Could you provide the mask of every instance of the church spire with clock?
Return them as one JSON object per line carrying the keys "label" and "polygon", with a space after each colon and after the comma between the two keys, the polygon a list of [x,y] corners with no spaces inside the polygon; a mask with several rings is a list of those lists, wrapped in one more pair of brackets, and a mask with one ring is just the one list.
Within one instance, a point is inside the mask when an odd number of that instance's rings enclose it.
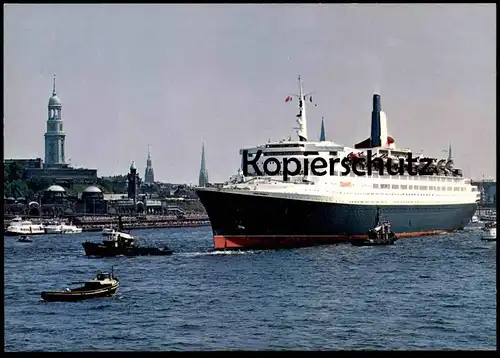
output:
{"label": "church spire with clock", "polygon": [[61,167],[65,162],[65,136],[61,114],[62,106],[61,102],[56,93],[56,87],[55,76],[54,74],[53,85],[53,91],[48,103],[48,110],[47,129],[45,135],[45,167],[49,168],[54,167]]}

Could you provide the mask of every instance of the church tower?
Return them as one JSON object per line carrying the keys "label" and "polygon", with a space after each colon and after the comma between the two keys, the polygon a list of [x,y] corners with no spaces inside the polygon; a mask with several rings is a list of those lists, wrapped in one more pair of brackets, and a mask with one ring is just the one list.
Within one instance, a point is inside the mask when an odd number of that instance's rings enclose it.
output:
{"label": "church tower", "polygon": [[153,184],[154,182],[154,171],[152,166],[151,151],[151,147],[152,146],[148,145],[148,154],[146,166],[145,171],[144,182],[147,184]]}
{"label": "church tower", "polygon": [[324,124],[324,118],[322,118],[320,134],[320,138],[319,141],[326,141],[326,138]]}
{"label": "church tower", "polygon": [[199,176],[199,185],[200,187],[204,187],[208,186],[208,172],[206,168],[205,155],[204,147],[204,143],[203,142],[202,147],[201,166]]}
{"label": "church tower", "polygon": [[61,114],[62,106],[61,102],[56,93],[55,76],[54,74],[53,85],[53,91],[48,103],[48,114],[47,127],[45,135],[45,167],[58,167],[65,164],[65,136]]}

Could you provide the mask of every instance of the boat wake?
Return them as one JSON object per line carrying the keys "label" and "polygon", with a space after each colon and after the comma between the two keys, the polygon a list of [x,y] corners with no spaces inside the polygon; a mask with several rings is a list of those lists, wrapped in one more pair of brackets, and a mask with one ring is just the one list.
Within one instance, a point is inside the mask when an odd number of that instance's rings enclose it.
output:
{"label": "boat wake", "polygon": [[190,257],[205,256],[231,255],[243,255],[260,253],[262,251],[250,250],[213,250],[215,251],[195,252],[179,253],[178,256]]}

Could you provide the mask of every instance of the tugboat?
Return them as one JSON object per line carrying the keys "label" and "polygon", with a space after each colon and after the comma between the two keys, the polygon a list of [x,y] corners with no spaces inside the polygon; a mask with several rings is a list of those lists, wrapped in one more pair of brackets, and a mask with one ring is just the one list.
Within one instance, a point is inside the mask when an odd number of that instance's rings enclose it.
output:
{"label": "tugboat", "polygon": [[[83,282],[84,286],[73,289],[66,288],[66,290],[58,291],[45,291],[41,292],[41,297],[43,300],[52,302],[54,301],[73,302],[87,299],[111,296],[115,294],[119,287],[119,280],[114,275],[113,269],[111,273],[99,273],[91,280]],[[76,284],[81,282],[75,282],[71,284]]]}
{"label": "tugboat", "polygon": [[490,223],[486,223],[484,228],[482,229],[483,233],[482,232],[481,238],[482,240],[491,241],[496,241],[496,222],[488,222]]}
{"label": "tugboat", "polygon": [[22,235],[24,236],[20,236],[22,237],[18,239],[18,242],[28,243],[32,243],[33,241],[29,236],[25,235]]}
{"label": "tugboat", "polygon": [[397,240],[397,236],[392,232],[391,227],[391,223],[388,221],[381,221],[380,218],[379,209],[377,206],[376,224],[374,228],[368,231],[366,239],[351,239],[350,242],[353,246],[370,246],[393,245],[396,240]]}
{"label": "tugboat", "polygon": [[95,243],[87,241],[82,244],[85,251],[85,255],[90,256],[104,257],[125,256],[165,255],[171,255],[174,251],[167,247],[162,248],[144,247],[140,247],[136,239],[129,234],[122,232],[123,228],[120,216],[119,218],[119,226],[118,230],[111,230],[103,232],[102,235],[106,237],[102,243]]}

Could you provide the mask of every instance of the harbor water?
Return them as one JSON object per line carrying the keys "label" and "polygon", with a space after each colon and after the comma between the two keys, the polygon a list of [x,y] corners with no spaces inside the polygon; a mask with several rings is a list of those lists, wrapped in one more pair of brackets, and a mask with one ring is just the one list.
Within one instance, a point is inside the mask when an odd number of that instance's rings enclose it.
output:
{"label": "harbor water", "polygon": [[[90,233],[34,237],[34,243],[20,243],[14,238],[4,238],[5,351],[81,351],[232,350],[317,350],[468,349],[496,349],[496,242],[480,241],[480,230],[418,238],[400,239],[394,246],[375,247],[355,247],[345,244],[285,250],[229,252],[213,251],[210,227],[195,228],[135,230],[131,233],[145,245],[168,245],[176,252],[170,256],[95,259],[85,257],[81,244],[86,240],[101,241],[100,233]],[[41,302],[40,291],[67,288],[71,282],[89,279],[99,270],[108,271],[113,267],[121,283],[117,296],[74,303]]]}

